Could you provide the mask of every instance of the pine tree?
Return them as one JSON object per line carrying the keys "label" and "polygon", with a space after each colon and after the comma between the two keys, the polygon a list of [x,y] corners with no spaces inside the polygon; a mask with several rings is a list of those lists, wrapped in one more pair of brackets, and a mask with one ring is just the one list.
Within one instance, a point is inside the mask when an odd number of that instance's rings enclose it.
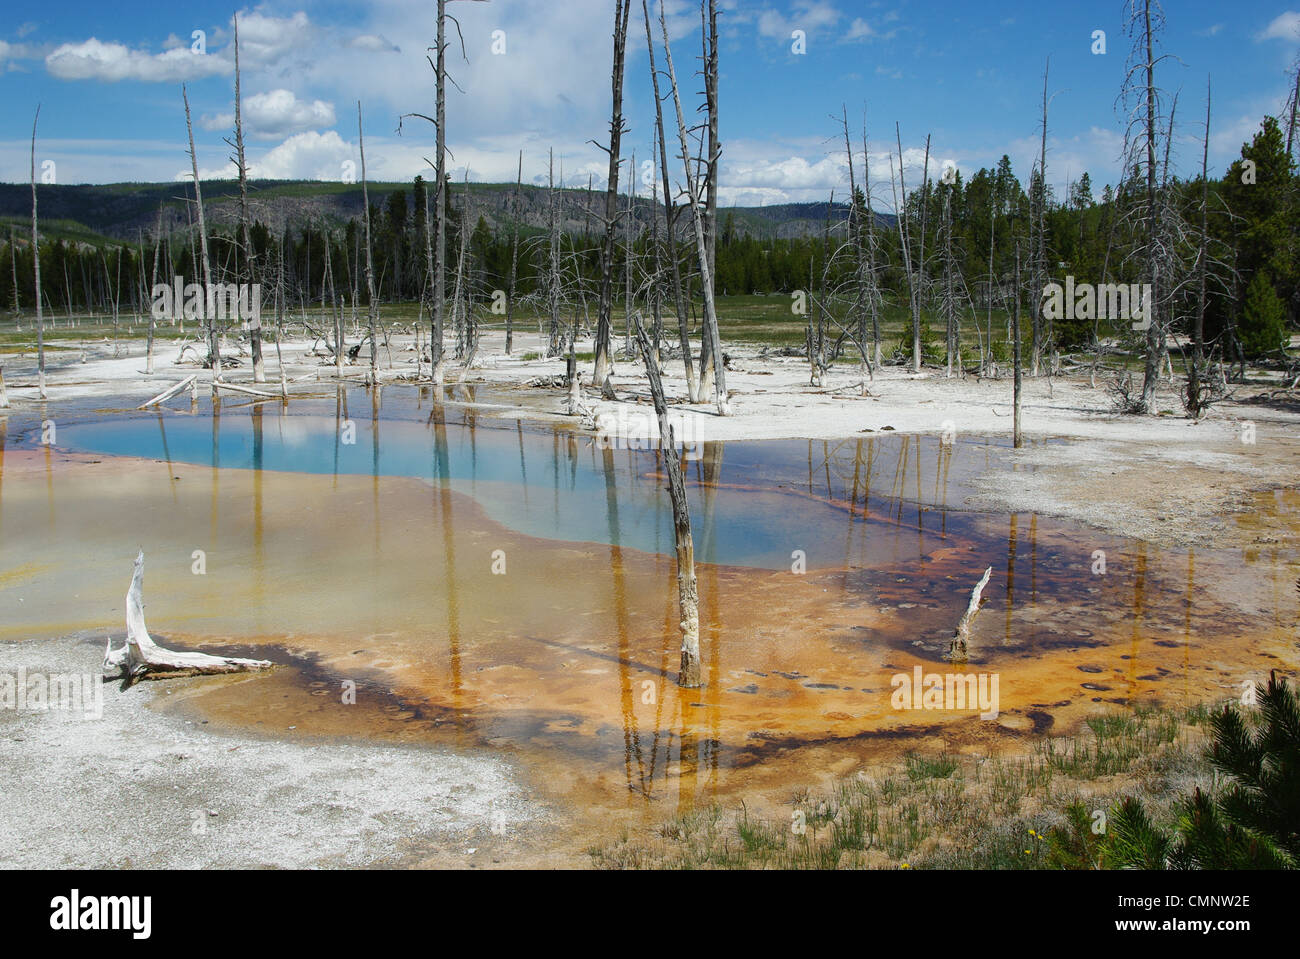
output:
{"label": "pine tree", "polygon": [[1286,337],[1284,304],[1275,291],[1267,270],[1258,270],[1247,288],[1239,330],[1242,348],[1247,358],[1254,359],[1284,348]]}

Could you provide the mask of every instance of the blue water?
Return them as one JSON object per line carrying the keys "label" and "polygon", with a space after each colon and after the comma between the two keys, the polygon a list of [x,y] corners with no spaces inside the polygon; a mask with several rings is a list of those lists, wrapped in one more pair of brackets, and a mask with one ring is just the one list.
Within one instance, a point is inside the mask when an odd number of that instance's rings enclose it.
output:
{"label": "blue water", "polygon": [[[290,413],[270,404],[206,414],[129,414],[59,427],[57,446],[62,449],[231,469],[414,478],[472,496],[495,521],[526,535],[570,541],[606,543],[669,554],[673,543],[670,503],[654,450],[603,449],[593,434],[480,417],[463,409],[438,407],[435,413],[391,403],[377,417],[361,392],[349,417],[342,402],[295,402]],[[808,569],[882,565],[914,559],[954,536],[975,535],[970,516],[952,508],[964,495],[958,478],[992,463],[1003,450],[986,440],[941,447],[938,438],[880,435],[841,441],[754,441],[704,444],[699,456],[686,464],[697,560],[772,569],[790,569],[796,549],[804,552]]]}

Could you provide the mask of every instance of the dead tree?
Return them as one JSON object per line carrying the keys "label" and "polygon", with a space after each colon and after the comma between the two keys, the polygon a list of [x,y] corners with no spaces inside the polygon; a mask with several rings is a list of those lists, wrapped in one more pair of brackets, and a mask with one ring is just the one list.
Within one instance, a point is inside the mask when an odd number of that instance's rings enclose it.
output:
{"label": "dead tree", "polygon": [[135,560],[131,584],[126,597],[126,609],[127,635],[121,648],[114,650],[111,636],[107,641],[103,666],[105,670],[116,668],[122,680],[132,681],[153,674],[188,675],[222,674],[264,669],[273,666],[270,661],[216,656],[202,653],[176,652],[157,646],[148,634],[143,613],[142,590],[144,555],[142,549]]}
{"label": "dead tree", "polygon": [[677,210],[671,190],[658,71],[656,67],[654,47],[648,9],[647,0],[642,2],[656,114],[656,138],[659,154],[660,177],[662,185],[665,222],[665,255],[670,264],[673,287],[674,305],[678,320],[679,338],[683,356],[687,386],[687,398],[692,403],[701,401],[695,369],[692,360],[688,316],[681,275],[680,261],[677,250],[675,222]]}
{"label": "dead tree", "polygon": [[[718,40],[716,0],[701,0],[702,27],[701,31],[703,72],[705,99],[707,143],[703,189],[705,198],[704,222],[709,276],[716,277],[717,188],[718,166],[721,151],[718,126]],[[706,395],[713,389],[714,379],[721,374],[722,364],[721,348],[716,322],[712,324],[706,323],[702,332],[699,382],[701,394]]]}
{"label": "dead tree", "polygon": [[560,308],[562,296],[562,284],[560,262],[560,229],[558,204],[554,172],[553,148],[549,153],[548,174],[548,223],[549,227],[548,264],[546,283],[548,312],[550,321],[547,354],[548,358],[558,355],[562,350],[562,341]]}
{"label": "dead tree", "polygon": [[[370,359],[369,382],[374,385],[377,381],[377,344],[375,327],[378,303],[374,280],[374,275],[371,248],[371,225],[362,126],[361,102],[358,100],[358,129],[363,193],[365,243],[365,276],[369,301],[367,314],[368,322],[368,334],[370,341]],[[328,249],[325,255],[329,256]]]}
{"label": "dead tree", "polygon": [[626,129],[623,112],[623,89],[625,69],[625,56],[630,0],[616,0],[614,17],[613,62],[611,73],[612,104],[609,146],[595,144],[609,156],[604,218],[605,234],[601,258],[601,282],[594,352],[593,386],[603,386],[612,371],[611,346],[612,332],[613,277],[617,232],[619,175],[621,160],[621,138]]}
{"label": "dead tree", "polygon": [[[708,251],[698,178],[692,167],[693,162],[688,140],[688,129],[686,124],[673,62],[664,9],[661,2],[659,16],[668,73],[676,114],[686,188],[692,213],[697,256],[699,264],[704,311],[705,334],[716,350],[720,349],[720,342],[714,292],[714,279]],[[715,367],[713,390],[716,406],[720,415],[730,415],[725,381],[725,368],[719,362]],[[701,376],[701,393],[704,388],[704,380]]]}
{"label": "dead tree", "polygon": [[624,352],[630,354],[632,349],[631,319],[634,297],[633,287],[635,262],[634,239],[636,192],[636,154],[633,150],[629,172],[629,196],[624,231],[625,277],[625,303]]}
{"label": "dead tree", "polygon": [[[159,260],[161,252],[162,240],[163,210],[160,204],[155,235],[155,247],[151,275],[151,281],[150,290],[158,283]],[[146,351],[146,372],[151,376],[154,372],[154,354],[155,320],[152,308],[150,309]]]}
{"label": "dead tree", "polygon": [[1203,142],[1202,189],[1200,204],[1200,229],[1196,262],[1198,289],[1196,310],[1192,326],[1192,360],[1189,368],[1185,402],[1187,410],[1195,418],[1199,417],[1204,404],[1201,381],[1202,374],[1204,318],[1207,304],[1208,214],[1208,150],[1211,114],[1211,94],[1210,83],[1207,76],[1207,93],[1205,135]]}
{"label": "dead tree", "polygon": [[[430,325],[431,379],[435,386],[442,385],[444,370],[443,334],[445,305],[446,213],[446,156],[445,113],[446,87],[448,80],[445,58],[448,42],[446,38],[447,0],[437,0],[435,58],[425,57],[435,72],[435,112],[433,117],[419,113],[405,114],[431,122],[435,129],[436,147],[436,161],[430,164],[435,170],[434,220],[436,224],[432,231],[437,242],[430,242],[426,232],[426,254],[429,258],[428,270],[432,277],[432,304]],[[465,54],[462,36],[462,55]]]}
{"label": "dead tree", "polygon": [[40,109],[38,104],[33,125],[31,145],[31,181],[32,211],[31,224],[32,250],[34,266],[35,300],[38,353],[38,391],[40,399],[46,399],[45,378],[45,363],[43,327],[42,295],[38,230],[37,196],[35,168],[35,150],[36,132]]}
{"label": "dead tree", "polygon": [[[865,396],[867,389],[867,381],[880,361],[881,352],[879,322],[880,297],[876,267],[876,245],[870,189],[869,159],[864,112],[863,141],[863,165],[864,181],[861,206],[858,201],[859,190],[857,185],[846,109],[842,108],[842,122],[850,182],[849,230],[854,252],[853,315],[856,319],[855,339],[860,352],[863,377],[861,389]],[[872,350],[869,355],[866,347],[868,322],[870,322]]]}
{"label": "dead tree", "polygon": [[195,192],[204,294],[201,308],[203,316],[206,320],[209,345],[209,364],[213,374],[212,392],[214,397],[218,395],[218,384],[221,372],[221,361],[214,312],[208,308],[208,301],[214,289],[212,281],[201,187],[193,136],[191,114],[184,84],[182,90],[185,111]]}
{"label": "dead tree", "polygon": [[516,187],[512,198],[511,209],[512,227],[511,260],[507,291],[505,352],[507,356],[511,355],[513,344],[513,314],[516,291],[518,264],[519,220],[518,204],[522,178],[522,160],[523,150],[519,154],[519,161]]}
{"label": "dead tree", "polygon": [[652,346],[637,315],[635,319],[635,330],[646,369],[660,432],[659,447],[668,476],[668,488],[673,510],[679,608],[679,626],[682,642],[678,684],[685,688],[701,687],[698,594],[694,563],[694,551],[688,503],[684,486],[680,456],[668,415],[666,400]]}
{"label": "dead tree", "polygon": [[1130,0],[1126,28],[1135,37],[1121,97],[1129,106],[1124,155],[1127,169],[1136,170],[1145,180],[1144,202],[1135,209],[1136,227],[1140,237],[1136,251],[1143,277],[1150,284],[1151,296],[1144,304],[1146,351],[1141,399],[1137,411],[1153,413],[1166,335],[1162,305],[1165,299],[1160,268],[1167,240],[1161,221],[1161,205],[1157,190],[1157,144],[1160,133],[1159,91],[1155,83],[1155,67],[1164,57],[1155,56],[1155,33],[1163,24],[1163,12],[1154,0]]}
{"label": "dead tree", "polygon": [[1023,442],[1021,422],[1022,365],[1021,360],[1020,313],[1021,282],[1020,265],[1020,249],[1018,241],[1015,248],[1015,281],[1014,285],[1015,295],[1014,309],[1012,314],[1013,342],[1013,447],[1020,448]]}
{"label": "dead tree", "polygon": [[1039,376],[1043,346],[1051,339],[1050,331],[1044,329],[1044,313],[1042,307],[1042,291],[1046,288],[1048,275],[1046,243],[1046,209],[1048,202],[1048,189],[1046,177],[1046,148],[1049,100],[1048,93],[1050,57],[1045,66],[1042,95],[1040,153],[1037,168],[1037,191],[1033,186],[1033,177],[1031,173],[1031,199],[1034,208],[1031,214],[1031,281],[1034,290],[1030,300],[1032,330],[1031,335],[1031,376]]}
{"label": "dead tree", "polygon": [[983,589],[988,585],[992,571],[991,565],[985,571],[972,591],[967,608],[957,624],[953,639],[950,644],[949,659],[955,662],[964,662],[967,656],[971,625],[980,607]]}
{"label": "dead tree", "polygon": [[[904,169],[904,156],[901,144],[901,134],[899,125],[896,121],[896,138],[899,160],[898,183],[898,192],[894,196],[896,220],[904,263],[904,272],[908,279],[909,293],[909,304],[912,324],[913,340],[913,372],[921,372],[920,296],[918,280],[913,270],[913,264]],[[894,189],[891,160],[891,192]]]}
{"label": "dead tree", "polygon": [[[233,34],[235,81],[235,161],[239,172],[240,192],[240,222],[248,282],[256,283],[255,252],[252,244],[247,189],[247,170],[242,127],[238,24],[238,17],[235,13]],[[248,324],[254,383],[265,383],[265,375],[259,310],[259,315],[244,318]]]}

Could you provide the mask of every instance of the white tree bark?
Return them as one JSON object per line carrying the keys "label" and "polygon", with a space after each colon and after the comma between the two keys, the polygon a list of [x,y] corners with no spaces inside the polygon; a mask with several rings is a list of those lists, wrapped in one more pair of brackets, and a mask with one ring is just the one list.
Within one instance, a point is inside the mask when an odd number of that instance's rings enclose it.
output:
{"label": "white tree bark", "polygon": [[959,621],[950,647],[949,656],[953,661],[962,661],[966,657],[971,624],[980,607],[982,592],[989,582],[992,571],[991,565],[985,571],[982,577],[973,589],[970,598],[967,609]]}
{"label": "white tree bark", "polygon": [[143,611],[142,588],[144,557],[142,549],[135,560],[132,581],[126,597],[127,613],[127,636],[121,649],[113,649],[111,637],[107,643],[103,666],[106,670],[116,666],[124,678],[136,677],[149,673],[221,674],[268,668],[273,664],[267,661],[215,656],[207,654],[170,651],[156,645],[147,632]]}

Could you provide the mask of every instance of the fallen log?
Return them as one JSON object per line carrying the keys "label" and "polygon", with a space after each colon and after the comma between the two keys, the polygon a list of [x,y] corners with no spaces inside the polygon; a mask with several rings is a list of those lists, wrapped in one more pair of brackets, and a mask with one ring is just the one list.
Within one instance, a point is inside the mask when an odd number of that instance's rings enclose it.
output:
{"label": "fallen log", "polygon": [[121,649],[113,649],[111,636],[107,641],[103,668],[117,667],[122,678],[131,679],[142,677],[148,673],[162,673],[192,675],[221,674],[268,668],[273,664],[268,661],[216,656],[202,653],[178,652],[165,649],[155,644],[147,632],[143,613],[142,586],[144,557],[141,549],[135,561],[131,585],[126,597],[127,615],[127,635]]}
{"label": "fallen log", "polygon": [[220,389],[239,393],[267,398],[280,398],[277,394],[257,390],[221,381],[217,381],[215,386]]}
{"label": "fallen log", "polygon": [[191,385],[197,378],[198,374],[192,374],[184,380],[161,393],[136,408],[142,410],[154,405],[162,403],[181,392]]}
{"label": "fallen log", "polygon": [[985,571],[982,577],[972,591],[968,607],[958,623],[949,650],[949,659],[953,661],[964,661],[967,655],[969,637],[971,624],[980,607],[982,592],[990,580],[992,569],[991,565]]}

